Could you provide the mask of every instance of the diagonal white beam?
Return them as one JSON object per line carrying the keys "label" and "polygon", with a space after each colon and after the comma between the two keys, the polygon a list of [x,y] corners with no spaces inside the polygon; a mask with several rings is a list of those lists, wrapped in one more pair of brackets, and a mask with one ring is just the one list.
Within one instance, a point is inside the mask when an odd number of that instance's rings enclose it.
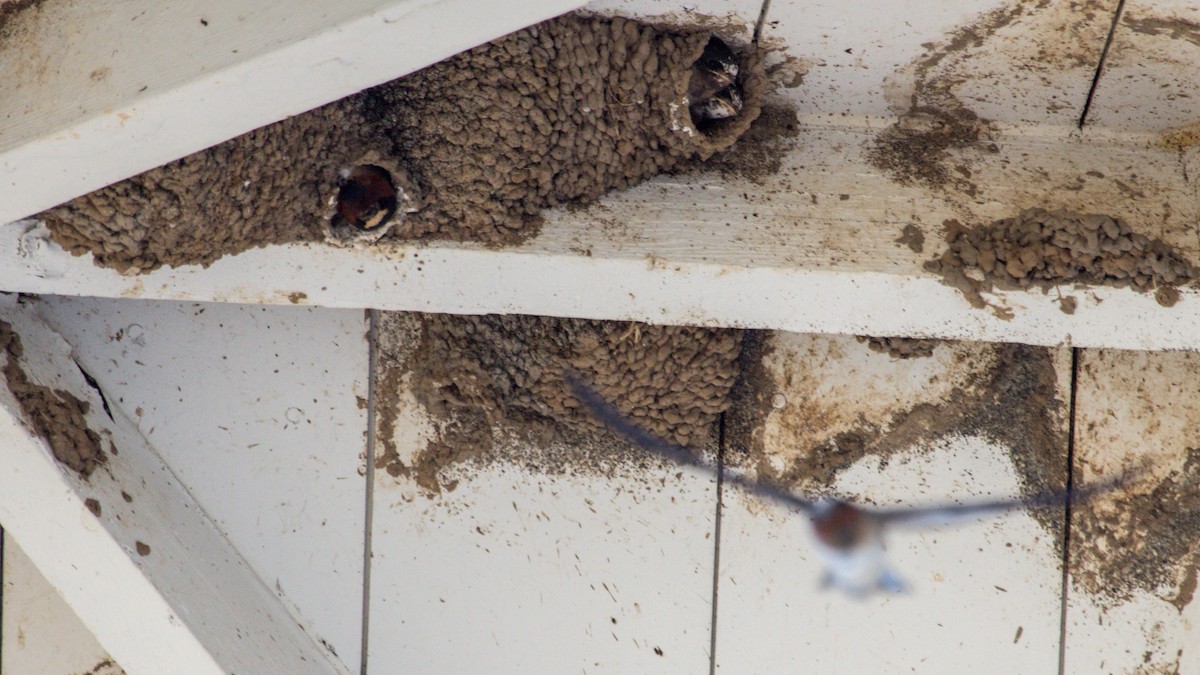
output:
{"label": "diagonal white beam", "polygon": [[0,521],[113,657],[130,673],[346,673],[345,667],[320,644],[260,580],[126,417],[113,405],[110,421],[99,394],[90,388],[72,358],[71,347],[28,309],[8,298],[0,300],[0,319],[10,324],[22,341],[21,368],[30,381],[68,393],[89,404],[87,426],[102,437],[108,461],[85,479],[53,459],[45,441],[31,434],[9,386],[0,387]]}
{"label": "diagonal white beam", "polygon": [[301,0],[283,3],[266,0],[192,0],[176,3],[136,0],[117,3],[59,0],[17,13],[0,30],[0,223],[15,220],[249,131],[403,75],[513,31],[578,7],[580,0],[526,0],[515,4],[482,0]]}

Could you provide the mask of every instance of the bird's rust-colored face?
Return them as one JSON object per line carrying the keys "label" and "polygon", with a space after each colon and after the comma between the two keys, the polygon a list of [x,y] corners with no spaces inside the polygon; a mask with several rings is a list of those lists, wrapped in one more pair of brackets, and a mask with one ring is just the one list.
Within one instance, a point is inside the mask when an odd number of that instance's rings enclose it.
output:
{"label": "bird's rust-colored face", "polygon": [[353,168],[344,175],[336,200],[336,209],[337,219],[360,230],[370,231],[384,224],[395,214],[397,206],[397,192],[387,171],[375,165],[361,165]]}
{"label": "bird's rust-colored face", "polygon": [[866,541],[871,535],[871,530],[874,525],[862,510],[848,503],[838,501],[827,512],[812,516],[816,536],[821,542],[830,547],[839,550],[853,549]]}

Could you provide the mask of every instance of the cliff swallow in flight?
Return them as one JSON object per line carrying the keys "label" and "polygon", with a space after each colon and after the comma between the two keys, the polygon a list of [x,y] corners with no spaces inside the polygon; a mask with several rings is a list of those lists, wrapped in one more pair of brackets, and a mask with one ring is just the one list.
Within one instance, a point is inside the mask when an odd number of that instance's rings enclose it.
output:
{"label": "cliff swallow in flight", "polygon": [[[809,500],[795,495],[775,486],[726,472],[722,478],[756,495],[807,515],[812,524],[816,554],[824,568],[821,586],[838,588],[859,599],[876,590],[904,592],[909,588],[906,582],[887,565],[883,535],[888,527],[932,527],[1000,515],[1009,511],[1023,508],[1060,506],[1112,488],[1126,481],[1130,474],[1082,488],[1017,498],[990,500],[964,504],[948,504],[911,508],[865,508],[840,499]],[[661,440],[636,425],[600,396],[570,374],[567,379],[573,393],[595,417],[614,431],[638,445],[676,463],[716,472],[717,468],[697,457],[683,447]]]}
{"label": "cliff swallow in flight", "polygon": [[339,190],[336,197],[336,218],[362,231],[371,231],[386,223],[395,214],[397,207],[397,192],[387,171],[375,165],[362,165],[349,169],[344,169],[339,172]]}
{"label": "cliff swallow in flight", "polygon": [[687,103],[695,121],[723,119],[734,116],[740,112],[742,105],[740,92],[736,81],[739,73],[739,67],[736,56],[730,47],[715,35],[709,40],[700,57],[693,65],[687,92]]}

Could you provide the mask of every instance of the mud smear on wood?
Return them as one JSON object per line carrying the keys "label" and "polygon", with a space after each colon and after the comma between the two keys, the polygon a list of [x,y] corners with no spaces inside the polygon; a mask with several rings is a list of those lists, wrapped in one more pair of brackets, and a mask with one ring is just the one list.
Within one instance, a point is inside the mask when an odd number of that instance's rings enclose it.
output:
{"label": "mud smear on wood", "polygon": [[45,0],[1,0],[0,5],[0,45],[4,44],[7,39],[16,29],[16,23],[22,13],[38,9],[44,4]]}
{"label": "mud smear on wood", "polygon": [[1200,144],[1200,122],[1198,122],[1163,133],[1155,142],[1159,147],[1182,153],[1195,146]]}
{"label": "mud smear on wood", "polygon": [[105,658],[96,664],[91,670],[87,671],[84,675],[125,675],[125,671],[118,666],[111,658]]}
{"label": "mud smear on wood", "polygon": [[799,123],[796,112],[786,100],[768,96],[764,102],[759,117],[736,143],[726,151],[715,154],[705,161],[695,160],[682,167],[678,173],[702,173],[716,171],[723,176],[743,177],[757,183],[765,182],[766,178],[780,173],[783,160],[799,141]]}
{"label": "mud smear on wood", "polygon": [[[6,357],[3,371],[9,388],[20,407],[24,418],[35,434],[44,439],[50,447],[52,455],[60,462],[86,479],[98,467],[106,463],[107,457],[102,448],[100,435],[88,428],[85,416],[89,410],[89,404],[62,390],[54,390],[31,381],[19,364],[23,351],[20,338],[8,323],[0,320],[0,353]],[[94,511],[99,515],[99,503]]]}
{"label": "mud smear on wood", "polygon": [[93,253],[98,264],[129,272],[145,272],[163,265],[207,264],[224,255],[263,245],[321,240],[329,213],[329,199],[337,193],[338,171],[374,154],[403,169],[425,206],[397,221],[385,238],[464,240],[499,246],[516,243],[536,233],[542,209],[573,203],[587,204],[604,194],[728,149],[757,119],[766,82],[757,52],[742,46],[739,82],[745,103],[741,115],[702,127],[691,119],[685,97],[692,67],[711,36],[706,30],[675,31],[622,19],[589,18],[575,15],[550,20],[455,56],[409,76],[256,131],[72,201],[41,214],[56,241],[75,254]]}
{"label": "mud smear on wood", "polygon": [[[1135,232],[1123,221],[1104,215],[1030,209],[1012,218],[1005,218],[989,224],[967,228],[953,221],[946,222],[947,251],[924,266],[926,270],[942,275],[944,283],[960,290],[973,306],[981,308],[990,306],[981,294],[997,289],[1008,290],[1039,288],[1047,291],[1064,284],[1083,284],[1133,288],[1140,292],[1154,291],[1156,300],[1164,306],[1173,306],[1181,297],[1176,287],[1194,282],[1198,269],[1170,245]],[[1061,305],[1064,312],[1073,313],[1076,305],[1072,303]]]}
{"label": "mud smear on wood", "polygon": [[964,107],[941,109],[925,106],[914,106],[894,125],[877,136],[868,154],[869,161],[876,167],[891,174],[896,181],[904,185],[920,184],[934,189],[949,188],[974,196],[977,187],[970,180],[970,170],[952,172],[946,163],[952,149],[960,149],[975,145],[984,139],[988,122]]}
{"label": "mud smear on wood", "polygon": [[934,72],[950,57],[982,44],[999,29],[1010,24],[1024,12],[1020,4],[990,12],[977,23],[960,28],[949,36],[941,46],[927,45],[928,53],[916,61],[912,68],[913,88],[907,106],[896,123],[879,134],[868,151],[867,158],[876,167],[888,173],[898,182],[905,185],[919,184],[934,189],[950,189],[972,195],[977,192],[969,169],[953,171],[947,164],[952,151],[979,145],[988,140],[990,122],[969,109],[954,92],[954,86],[961,83],[961,79],[949,76],[935,77]]}
{"label": "mud smear on wood", "polygon": [[1187,448],[1184,466],[1173,471],[1150,489],[1135,483],[1107,500],[1103,507],[1080,506],[1075,511],[1073,520],[1072,577],[1075,584],[1114,605],[1130,598],[1136,590],[1160,594],[1164,588],[1178,589],[1168,600],[1181,611],[1192,601],[1196,589],[1200,534],[1200,448]]}
{"label": "mud smear on wood", "polygon": [[[381,341],[381,399],[380,436],[384,447],[377,466],[394,476],[407,475],[431,493],[454,485],[443,481],[443,470],[470,460],[478,467],[502,461],[542,473],[586,473],[608,475],[614,464],[659,465],[647,453],[614,440],[577,402],[564,381],[565,372],[575,372],[644,428],[687,447],[708,448],[713,444],[715,419],[729,407],[742,331],[524,316],[385,315],[382,330],[397,337]],[[431,437],[412,459],[403,458],[395,443],[399,397],[406,386],[434,427]]]}
{"label": "mud smear on wood", "polygon": [[[887,84],[898,121],[877,135],[866,152],[868,160],[899,183],[936,189],[951,197],[972,199],[988,186],[976,175],[973,166],[978,158],[999,151],[994,141],[994,122],[978,115],[959,95],[966,85],[982,81],[1005,80],[1011,73],[1029,71],[1047,78],[1073,69],[1089,77],[1097,62],[1109,24],[1111,8],[1099,0],[1052,2],[1045,0],[1023,0],[986,12],[976,21],[958,28],[938,42],[922,45],[928,50]],[[1034,52],[1028,52],[1018,40],[1030,42]],[[1066,105],[1048,100],[1047,105]]]}
{"label": "mud smear on wood", "polygon": [[1127,14],[1122,17],[1122,24],[1130,30],[1137,33],[1152,36],[1164,35],[1173,40],[1184,40],[1200,48],[1200,24],[1187,20],[1176,18],[1171,19],[1156,17],[1148,17],[1140,18]]}
{"label": "mud smear on wood", "polygon": [[867,344],[868,348],[875,352],[884,353],[898,359],[924,358],[932,356],[935,348],[940,344],[941,340],[901,337],[886,337],[856,336],[857,341]]}
{"label": "mud smear on wood", "polygon": [[[733,391],[734,405],[726,417],[727,439],[739,452],[730,454],[731,462],[752,468],[764,480],[802,491],[827,489],[839,474],[866,456],[878,457],[883,467],[891,458],[921,445],[952,435],[977,435],[1008,448],[1024,492],[1039,493],[1065,489],[1067,440],[1063,419],[1065,403],[1060,399],[1052,349],[1012,344],[992,345],[994,359],[961,387],[956,387],[939,403],[921,403],[893,414],[886,424],[863,422],[856,428],[838,431],[805,448],[781,472],[775,469],[763,441],[763,427],[772,410],[775,393],[772,375],[760,365],[743,363],[744,378]],[[1030,513],[1057,541],[1062,539],[1064,510],[1034,509]],[[748,339],[744,357],[761,361],[770,351],[769,341]],[[813,422],[800,410],[793,409],[779,420],[785,425],[808,426]]]}

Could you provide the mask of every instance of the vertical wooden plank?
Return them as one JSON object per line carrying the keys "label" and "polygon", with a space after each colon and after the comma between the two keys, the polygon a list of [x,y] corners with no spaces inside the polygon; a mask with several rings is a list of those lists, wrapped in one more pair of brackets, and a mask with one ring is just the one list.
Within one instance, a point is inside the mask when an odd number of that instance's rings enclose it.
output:
{"label": "vertical wooden plank", "polygon": [[[559,440],[536,448],[500,439],[482,455],[508,457],[449,465],[438,476],[444,490],[435,496],[417,486],[411,477],[375,470],[369,667],[376,672],[617,672],[694,673],[707,671],[711,604],[715,480],[652,461],[590,465],[578,456],[585,451]],[[390,315],[382,332],[381,367],[394,375],[380,378],[380,416],[392,416],[394,450],[407,462],[426,447],[433,429],[427,412],[417,401],[402,363],[415,347],[415,326],[400,315]]]}
{"label": "vertical wooden plank", "polygon": [[0,589],[0,616],[2,620],[0,627],[0,673],[8,674],[33,673],[85,673],[89,675],[124,675],[121,670],[78,617],[20,548],[11,536],[3,536],[3,585]]}
{"label": "vertical wooden plank", "polygon": [[1148,139],[1171,151],[1185,149],[1200,143],[1200,117],[1195,106],[1196,82],[1200,80],[1200,7],[1188,0],[1127,0],[1088,116],[1088,130],[1098,134],[1127,134],[1152,136]]}
{"label": "vertical wooden plank", "polygon": [[[1070,375],[1068,350],[964,343],[938,343],[930,357],[898,360],[846,337],[775,333],[766,339],[756,396],[740,401],[733,420],[752,429],[747,470],[791,477],[800,492],[811,495],[837,495],[875,506],[910,505],[1016,494],[1066,479],[1066,398]],[[782,671],[841,672],[1053,672],[1057,662],[1060,613],[1062,510],[1034,516],[1021,512],[953,528],[891,532],[888,553],[895,570],[913,586],[908,595],[882,593],[858,599],[818,588],[821,567],[813,552],[808,522],[802,517],[731,490],[726,493],[722,527],[717,658],[720,669],[730,673]],[[743,455],[735,435],[728,452],[733,460]]]}
{"label": "vertical wooden plank", "polygon": [[1065,640],[1067,672],[1188,673],[1200,671],[1200,603],[1193,602],[1200,565],[1200,451],[1195,440],[1200,431],[1200,354],[1179,352],[1137,352],[1106,350],[1081,350],[1077,392],[1075,481],[1145,465],[1145,473],[1133,482],[1073,514],[1071,542],[1071,580]]}
{"label": "vertical wooden plank", "polygon": [[367,380],[366,324],[362,311],[301,307],[231,305],[44,297],[38,309],[76,349],[78,362],[94,377],[110,401],[134,421],[194,497],[272,590],[311,625],[352,672],[359,669],[365,488],[363,458],[365,448]]}

